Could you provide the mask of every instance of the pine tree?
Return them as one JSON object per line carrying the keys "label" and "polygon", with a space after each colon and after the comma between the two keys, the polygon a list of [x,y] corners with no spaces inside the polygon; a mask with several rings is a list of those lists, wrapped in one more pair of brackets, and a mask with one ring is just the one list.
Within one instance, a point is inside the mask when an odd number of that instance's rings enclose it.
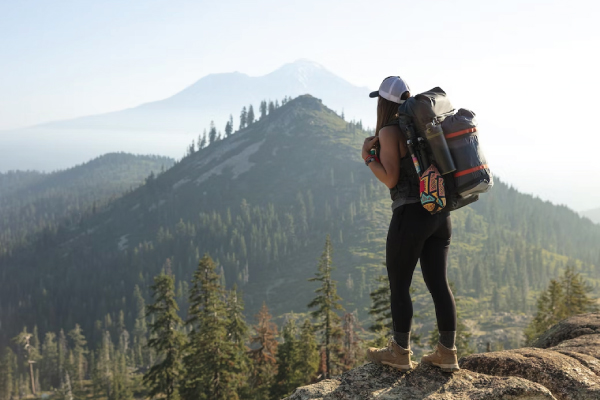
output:
{"label": "pine tree", "polygon": [[298,363],[295,368],[298,373],[303,379],[301,386],[315,381],[319,365],[319,355],[318,346],[314,332],[314,327],[309,319],[305,319],[300,332],[300,336],[298,344],[298,351],[300,358]]}
{"label": "pine tree", "polygon": [[216,266],[211,257],[206,253],[200,261],[197,269],[194,274],[190,291],[188,317],[186,324],[191,330],[188,335],[189,339],[184,360],[185,378],[181,393],[183,399],[188,400],[207,399],[214,400],[237,399],[236,386],[239,381],[235,365],[232,361],[235,357],[236,345],[228,338],[227,326],[228,322],[226,306],[224,299],[224,290],[220,285],[220,278],[216,271]]}
{"label": "pine tree", "polygon": [[584,280],[579,273],[575,272],[575,267],[570,264],[565,270],[560,280],[552,279],[546,291],[542,292],[537,302],[537,311],[534,317],[524,332],[528,344],[530,344],[538,337],[553,325],[570,316],[598,310],[597,301],[588,296],[592,289]]}
{"label": "pine tree", "polygon": [[249,390],[246,379],[250,371],[250,360],[248,356],[250,348],[245,344],[248,339],[249,333],[249,329],[243,313],[244,307],[242,293],[237,291],[237,284],[234,284],[228,294],[227,303],[227,314],[228,318],[227,327],[227,335],[229,339],[234,345],[232,362],[236,373],[236,381],[237,391],[241,398],[246,398]]}
{"label": "pine tree", "polygon": [[264,99],[263,101],[261,101],[259,109],[260,115],[260,119],[263,119],[267,114],[267,103]]}
{"label": "pine tree", "polygon": [[271,394],[272,398],[280,399],[289,396],[293,391],[297,387],[303,384],[303,378],[295,368],[299,363],[301,356],[299,352],[299,341],[297,337],[297,328],[293,319],[289,319],[284,325],[282,330],[283,336],[283,343],[278,346],[277,355],[277,373],[274,379],[274,383],[271,387]]}
{"label": "pine tree", "polygon": [[247,114],[246,107],[244,106],[241,112],[240,117],[240,123],[239,130],[244,129],[247,125]]}
{"label": "pine tree", "polygon": [[326,380],[340,371],[340,359],[343,352],[341,340],[343,336],[343,332],[341,326],[341,319],[335,310],[344,310],[339,301],[343,299],[337,294],[336,283],[331,276],[332,270],[336,269],[332,265],[332,248],[329,233],[326,238],[325,247],[320,259],[316,276],[307,280],[312,281],[318,281],[322,283],[320,288],[314,290],[318,295],[308,304],[307,308],[318,307],[318,309],[310,312],[313,318],[317,318],[320,322],[316,324],[316,329],[321,332],[321,342],[325,356],[325,370],[321,372]]}
{"label": "pine tree", "polygon": [[272,317],[269,312],[265,302],[255,317],[259,323],[253,326],[254,334],[250,339],[251,345],[259,345],[255,348],[251,348],[249,355],[252,362],[252,369],[250,379],[250,387],[253,398],[266,399],[269,397],[269,389],[273,382],[276,371],[276,358],[278,343],[275,338],[278,334],[277,327],[274,323],[270,322]]}
{"label": "pine tree", "polygon": [[68,335],[71,339],[73,346],[73,352],[74,362],[73,369],[75,373],[73,377],[77,386],[80,390],[82,387],[82,383],[85,377],[86,373],[87,364],[86,363],[86,355],[89,351],[85,347],[87,343],[80,327],[77,323],[74,329],[70,331]]}
{"label": "pine tree", "polygon": [[271,114],[275,109],[275,104],[271,101],[269,101],[268,108],[268,114],[271,115]]}
{"label": "pine tree", "polygon": [[149,362],[149,358],[147,346],[147,335],[146,312],[146,308],[145,301],[141,293],[139,286],[135,284],[133,295],[133,299],[135,306],[135,320],[133,332],[134,361],[134,365],[139,366],[147,365]]}
{"label": "pine tree", "polygon": [[203,148],[207,147],[208,142],[206,129],[204,129],[203,133],[200,140],[199,141],[199,149],[203,149]]}
{"label": "pine tree", "polygon": [[153,316],[153,322],[150,326],[151,338],[148,342],[148,346],[156,351],[158,362],[145,373],[143,379],[149,388],[149,395],[152,397],[163,393],[167,400],[179,399],[178,387],[181,381],[182,371],[181,353],[185,342],[185,336],[180,330],[183,322],[177,313],[179,308],[175,300],[174,287],[175,289],[174,277],[163,272],[154,278],[154,285],[150,286],[153,291],[155,302],[147,307],[146,317]]}
{"label": "pine tree", "polygon": [[45,391],[51,388],[58,388],[60,381],[58,373],[58,349],[56,341],[56,334],[52,332],[46,332],[43,344],[42,345],[42,354],[43,356],[40,362],[40,367],[42,379],[41,384]]}
{"label": "pine tree", "polygon": [[0,359],[0,400],[10,400],[12,397],[14,381],[14,376],[18,373],[17,368],[17,357],[9,346],[4,351],[1,361]]}
{"label": "pine tree", "polygon": [[229,137],[232,134],[233,128],[229,121],[226,122],[225,131],[225,137]]}
{"label": "pine tree", "polygon": [[208,133],[209,139],[209,143],[212,144],[217,140],[217,131],[213,121],[211,121],[209,131],[209,135]]}
{"label": "pine tree", "polygon": [[564,293],[564,303],[566,316],[570,316],[589,312],[598,311],[597,300],[588,296],[593,290],[591,286],[586,282],[580,274],[575,271],[575,265],[570,265],[565,268],[561,282]]}
{"label": "pine tree", "polygon": [[247,118],[247,124],[248,126],[254,123],[255,117],[254,111],[252,105],[250,105],[248,109]]}

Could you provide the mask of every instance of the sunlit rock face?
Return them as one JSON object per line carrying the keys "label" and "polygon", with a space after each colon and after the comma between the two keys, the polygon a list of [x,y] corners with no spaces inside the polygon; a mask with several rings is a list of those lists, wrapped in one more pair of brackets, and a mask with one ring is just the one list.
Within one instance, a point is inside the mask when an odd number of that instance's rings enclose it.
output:
{"label": "sunlit rock face", "polygon": [[420,365],[408,373],[402,373],[391,367],[369,363],[329,379],[299,388],[285,400],[350,399],[484,399],[490,400],[511,399],[545,399],[574,400],[600,399],[600,313],[589,313],[568,318],[553,326],[534,343],[532,347],[494,352],[475,354],[461,358],[459,362],[461,370],[452,374],[443,372],[435,367]]}

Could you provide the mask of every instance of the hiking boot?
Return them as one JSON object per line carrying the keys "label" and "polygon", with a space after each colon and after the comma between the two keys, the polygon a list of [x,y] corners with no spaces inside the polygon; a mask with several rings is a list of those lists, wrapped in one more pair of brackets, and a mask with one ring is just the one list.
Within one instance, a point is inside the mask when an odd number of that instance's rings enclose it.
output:
{"label": "hiking boot", "polygon": [[460,370],[457,360],[457,351],[456,347],[449,349],[444,346],[438,342],[434,352],[432,354],[423,356],[420,363],[436,366],[440,368],[445,372],[451,372]]}
{"label": "hiking boot", "polygon": [[380,348],[369,347],[367,351],[367,359],[374,363],[390,365],[391,366],[402,371],[407,371],[413,369],[413,364],[411,360],[411,355],[414,353],[409,349],[405,349],[396,343],[392,336],[390,336],[387,346],[388,347]]}

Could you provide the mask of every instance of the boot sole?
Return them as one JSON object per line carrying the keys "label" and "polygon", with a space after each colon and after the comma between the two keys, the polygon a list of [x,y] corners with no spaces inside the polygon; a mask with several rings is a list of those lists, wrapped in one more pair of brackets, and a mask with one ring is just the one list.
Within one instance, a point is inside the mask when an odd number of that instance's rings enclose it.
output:
{"label": "boot sole", "polygon": [[458,365],[459,364],[441,364],[435,363],[428,361],[422,360],[421,362],[428,365],[437,367],[441,369],[442,371],[447,372],[452,372],[459,371],[460,369]]}
{"label": "boot sole", "polygon": [[413,369],[414,368],[409,365],[404,365],[394,364],[386,361],[382,361],[381,364],[383,364],[391,366],[404,372],[408,371]]}

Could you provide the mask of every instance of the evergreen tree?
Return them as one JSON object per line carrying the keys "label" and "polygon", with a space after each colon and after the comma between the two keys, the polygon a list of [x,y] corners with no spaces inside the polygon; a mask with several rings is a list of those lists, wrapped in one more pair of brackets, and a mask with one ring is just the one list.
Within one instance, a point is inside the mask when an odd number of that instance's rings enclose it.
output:
{"label": "evergreen tree", "polygon": [[147,307],[147,316],[153,316],[153,322],[150,326],[151,338],[148,342],[148,346],[156,351],[158,361],[144,375],[144,381],[149,387],[149,393],[151,397],[162,394],[169,400],[179,398],[178,388],[182,374],[181,352],[185,342],[185,336],[180,330],[183,322],[177,313],[179,308],[175,300],[174,287],[175,289],[174,277],[163,272],[154,278],[154,285],[150,287],[153,291],[155,302]]}
{"label": "evergreen tree", "polygon": [[147,335],[146,312],[146,308],[145,301],[141,293],[139,286],[135,284],[133,295],[133,299],[135,306],[135,319],[133,333],[133,341],[134,365],[138,366],[147,365],[149,362],[149,357],[147,347]]}
{"label": "evergreen tree", "polygon": [[233,132],[234,123],[232,114],[230,114],[228,122],[232,132],[230,133],[234,133]]}
{"label": "evergreen tree", "polygon": [[271,101],[269,101],[268,106],[268,112],[269,116],[275,109],[275,106],[273,102]]}
{"label": "evergreen tree", "polygon": [[40,367],[42,380],[41,384],[45,391],[53,388],[58,388],[60,381],[58,373],[58,347],[56,341],[56,334],[52,332],[46,332],[43,344],[42,345],[42,354],[43,356],[40,362]]}
{"label": "evergreen tree", "polygon": [[295,369],[303,380],[299,386],[302,386],[311,383],[315,381],[319,365],[319,355],[318,346],[314,332],[314,328],[309,319],[305,319],[300,332],[300,337],[298,343],[298,352],[300,357]]}
{"label": "evergreen tree", "polygon": [[275,338],[278,334],[276,325],[270,321],[272,317],[269,312],[265,302],[255,317],[259,323],[253,326],[254,334],[250,339],[251,345],[259,345],[255,348],[251,348],[249,355],[252,362],[252,369],[250,377],[250,388],[253,398],[265,399],[269,399],[269,388],[273,383],[276,371],[276,358],[278,343]]}
{"label": "evergreen tree", "polygon": [[597,300],[590,297],[589,294],[594,290],[583,278],[580,274],[575,271],[575,265],[568,265],[565,270],[561,282],[564,294],[564,304],[566,316],[570,316],[590,312],[598,311]]}
{"label": "evergreen tree", "polygon": [[283,343],[278,346],[277,355],[277,373],[274,379],[274,383],[271,387],[271,392],[272,398],[280,399],[288,396],[299,386],[303,384],[304,378],[296,368],[300,362],[299,341],[297,337],[297,328],[293,319],[289,319],[284,325],[282,330],[283,334]]}
{"label": "evergreen tree", "polygon": [[340,371],[340,361],[343,351],[341,340],[343,336],[343,332],[341,326],[341,319],[335,310],[344,310],[339,301],[343,299],[337,294],[336,283],[331,276],[332,270],[336,269],[332,265],[332,248],[329,233],[326,238],[325,247],[320,259],[316,276],[307,280],[312,281],[320,281],[322,286],[315,290],[318,295],[308,304],[308,308],[317,307],[319,308],[311,312],[312,317],[317,318],[320,322],[316,324],[316,329],[321,331],[321,342],[325,356],[325,370],[321,372],[326,380]]}
{"label": "evergreen tree", "polygon": [[240,122],[239,131],[247,126],[247,114],[246,107],[244,106],[241,112],[240,117]]}
{"label": "evergreen tree", "polygon": [[227,303],[227,314],[228,318],[227,327],[227,335],[234,346],[232,362],[235,367],[237,373],[235,377],[236,381],[237,391],[241,398],[247,398],[249,390],[246,379],[250,371],[250,360],[248,356],[250,348],[245,344],[249,335],[249,329],[243,313],[244,307],[242,293],[237,291],[237,284],[234,284],[228,294]]}
{"label": "evergreen tree", "polygon": [[232,133],[233,129],[233,127],[231,126],[229,121],[226,122],[225,131],[225,137],[229,137]]}
{"label": "evergreen tree", "polygon": [[188,335],[189,339],[186,354],[184,358],[185,379],[181,392],[182,398],[188,400],[207,399],[214,400],[239,399],[236,386],[239,381],[237,367],[232,361],[236,355],[236,346],[228,337],[227,327],[228,323],[226,305],[224,301],[224,290],[220,285],[220,278],[216,271],[216,266],[211,257],[206,253],[200,261],[197,269],[194,274],[190,291],[188,317],[186,323],[191,329]]}
{"label": "evergreen tree", "polygon": [[267,103],[264,99],[263,101],[261,101],[259,109],[260,115],[260,119],[263,119],[267,114]]}
{"label": "evergreen tree", "polygon": [[247,118],[247,124],[248,126],[254,123],[255,117],[254,111],[252,105],[250,105],[248,109]]}
{"label": "evergreen tree", "polygon": [[570,316],[598,310],[597,301],[588,295],[593,290],[583,279],[580,274],[575,272],[575,268],[571,265],[566,268],[560,280],[552,279],[547,289],[539,297],[537,303],[537,311],[534,317],[524,332],[528,344],[530,344],[538,337],[553,325]]}
{"label": "evergreen tree", "polygon": [[74,329],[70,331],[68,335],[71,339],[73,346],[73,354],[74,360],[73,364],[74,378],[77,388],[82,389],[82,384],[86,374],[87,365],[86,360],[86,355],[89,351],[85,347],[87,343],[80,327],[77,323]]}
{"label": "evergreen tree", "polygon": [[210,124],[209,135],[208,133],[209,139],[209,143],[212,144],[217,140],[217,131],[213,121],[212,120]]}
{"label": "evergreen tree", "polygon": [[14,388],[14,378],[18,372],[18,366],[17,357],[9,346],[5,350],[1,360],[0,361],[0,400],[11,400]]}
{"label": "evergreen tree", "polygon": [[206,147],[208,142],[206,129],[204,129],[203,133],[200,139],[199,140],[199,149],[202,149]]}

